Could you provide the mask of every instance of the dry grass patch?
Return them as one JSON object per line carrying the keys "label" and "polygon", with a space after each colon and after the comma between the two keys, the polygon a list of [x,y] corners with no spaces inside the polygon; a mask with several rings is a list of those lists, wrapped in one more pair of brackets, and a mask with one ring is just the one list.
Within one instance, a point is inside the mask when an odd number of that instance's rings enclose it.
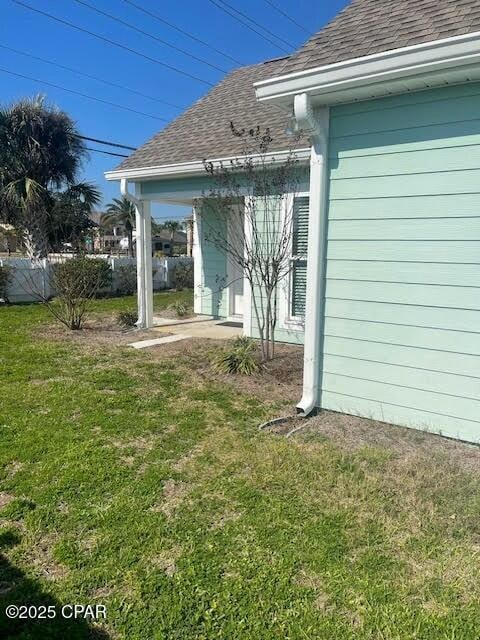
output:
{"label": "dry grass patch", "polygon": [[367,447],[372,447],[385,450],[405,459],[410,455],[422,455],[427,459],[433,456],[442,456],[456,466],[467,471],[480,472],[480,446],[453,440],[426,432],[350,415],[327,411],[323,411],[318,415],[305,420],[299,419],[296,424],[303,427],[298,436],[313,435],[325,438],[341,448],[350,451],[358,451]]}
{"label": "dry grass patch", "polygon": [[163,550],[152,559],[152,564],[157,567],[163,570],[167,576],[172,577],[177,571],[177,562],[182,555],[183,551],[182,547],[180,545],[176,545],[167,549]]}
{"label": "dry grass patch", "polygon": [[183,482],[170,479],[165,482],[163,488],[163,499],[160,504],[154,505],[151,509],[152,511],[161,512],[169,519],[173,517],[176,511],[184,502],[191,491],[192,487],[188,484]]}
{"label": "dry grass patch", "polygon": [[4,508],[5,507],[16,498],[12,495],[6,492],[0,492],[0,509]]}
{"label": "dry grass patch", "polygon": [[53,551],[55,546],[58,542],[58,537],[54,534],[49,534],[37,540],[27,552],[26,557],[29,565],[43,578],[50,581],[57,581],[62,580],[68,576],[69,572],[68,568],[61,564],[55,560]]}

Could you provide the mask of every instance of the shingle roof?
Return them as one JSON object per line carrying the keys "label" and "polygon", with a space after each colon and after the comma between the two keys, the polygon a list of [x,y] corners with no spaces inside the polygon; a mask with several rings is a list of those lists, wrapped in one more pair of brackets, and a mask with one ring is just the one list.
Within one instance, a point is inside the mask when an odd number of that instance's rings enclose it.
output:
{"label": "shingle roof", "polygon": [[253,86],[254,82],[274,76],[284,64],[285,59],[280,59],[237,69],[233,71],[203,97],[119,165],[118,169],[140,168],[232,156],[240,154],[243,148],[243,142],[233,135],[230,129],[231,120],[238,129],[255,127],[270,128],[273,141],[269,150],[273,151],[290,148],[292,141],[284,132],[288,117],[277,108],[257,102]]}
{"label": "shingle roof", "polygon": [[263,128],[270,127],[274,141],[271,147],[272,151],[289,148],[293,141],[285,135],[286,115],[275,107],[256,101],[253,83],[264,79],[393,49],[468,33],[480,30],[480,0],[353,0],[328,25],[316,34],[291,57],[241,68],[231,72],[207,94],[119,165],[118,169],[130,169],[164,165],[237,155],[242,152],[242,141],[232,135],[229,127],[232,120],[237,128],[259,126]]}
{"label": "shingle roof", "polygon": [[286,62],[278,75],[300,71],[402,47],[460,35],[480,30],[480,0],[353,0],[345,9],[292,56]]}

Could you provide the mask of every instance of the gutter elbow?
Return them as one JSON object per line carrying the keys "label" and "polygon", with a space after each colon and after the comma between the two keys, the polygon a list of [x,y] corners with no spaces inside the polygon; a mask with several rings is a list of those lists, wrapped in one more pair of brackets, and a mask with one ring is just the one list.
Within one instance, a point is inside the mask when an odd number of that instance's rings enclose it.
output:
{"label": "gutter elbow", "polygon": [[302,397],[300,401],[296,406],[297,414],[300,417],[306,418],[310,416],[316,410],[317,406],[317,393],[313,390],[305,390]]}

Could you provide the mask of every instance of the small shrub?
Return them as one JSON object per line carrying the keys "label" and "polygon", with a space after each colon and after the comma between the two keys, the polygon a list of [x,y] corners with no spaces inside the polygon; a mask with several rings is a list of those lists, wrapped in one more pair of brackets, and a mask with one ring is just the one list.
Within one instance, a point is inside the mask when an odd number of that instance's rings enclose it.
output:
{"label": "small shrub", "polygon": [[213,364],[216,369],[223,373],[251,375],[259,369],[257,343],[249,337],[237,337],[232,341],[220,352],[214,357]]}
{"label": "small shrub", "polygon": [[117,292],[123,294],[131,295],[136,291],[137,287],[137,271],[135,265],[123,265],[116,268],[118,275],[118,287]]}
{"label": "small shrub", "polygon": [[194,284],[194,275],[193,264],[185,263],[181,263],[176,265],[174,273],[175,288],[180,291],[186,288],[193,288]]}
{"label": "small shrub", "polygon": [[52,303],[48,302],[47,306],[59,321],[70,329],[77,330],[82,328],[89,306],[89,302],[99,294],[101,290],[111,284],[112,273],[108,262],[102,259],[82,257],[75,257],[55,266],[53,274],[53,284],[57,297]]}
{"label": "small shrub", "polygon": [[188,305],[182,302],[175,302],[170,305],[169,308],[170,309],[174,310],[177,316],[177,317],[181,318],[186,316],[190,313],[191,309]]}
{"label": "small shrub", "polygon": [[135,326],[138,319],[138,316],[136,312],[125,311],[117,313],[117,322],[125,328],[131,328]]}
{"label": "small shrub", "polygon": [[4,302],[8,302],[8,296],[7,292],[8,286],[11,280],[12,272],[11,267],[4,265],[6,266],[0,266],[0,299],[4,301]]}

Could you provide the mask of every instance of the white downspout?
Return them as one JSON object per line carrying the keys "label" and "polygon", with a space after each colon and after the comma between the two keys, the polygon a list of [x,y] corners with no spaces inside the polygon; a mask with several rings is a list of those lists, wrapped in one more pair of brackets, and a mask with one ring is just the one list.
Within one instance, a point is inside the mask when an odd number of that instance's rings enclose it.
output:
{"label": "white downspout", "polygon": [[[144,208],[144,203],[139,199],[128,191],[128,183],[126,179],[121,179],[120,189],[121,195],[128,199],[135,207],[136,217],[136,250],[137,272],[137,293],[138,315],[137,326],[141,328],[149,328],[153,326],[153,313],[151,310],[151,305],[147,304],[148,298],[152,296],[153,292],[153,287],[147,273],[148,252],[145,245],[146,236]],[[152,287],[152,291],[148,292],[149,282]]]}
{"label": "white downspout", "polygon": [[323,363],[323,335],[325,304],[326,249],[328,213],[327,202],[328,143],[329,133],[329,107],[323,107],[313,112],[308,94],[295,95],[294,112],[298,128],[310,134],[312,144],[311,151],[308,244],[307,279],[307,290],[305,316],[303,394],[297,406],[298,413],[306,417],[321,405],[321,394]]}

